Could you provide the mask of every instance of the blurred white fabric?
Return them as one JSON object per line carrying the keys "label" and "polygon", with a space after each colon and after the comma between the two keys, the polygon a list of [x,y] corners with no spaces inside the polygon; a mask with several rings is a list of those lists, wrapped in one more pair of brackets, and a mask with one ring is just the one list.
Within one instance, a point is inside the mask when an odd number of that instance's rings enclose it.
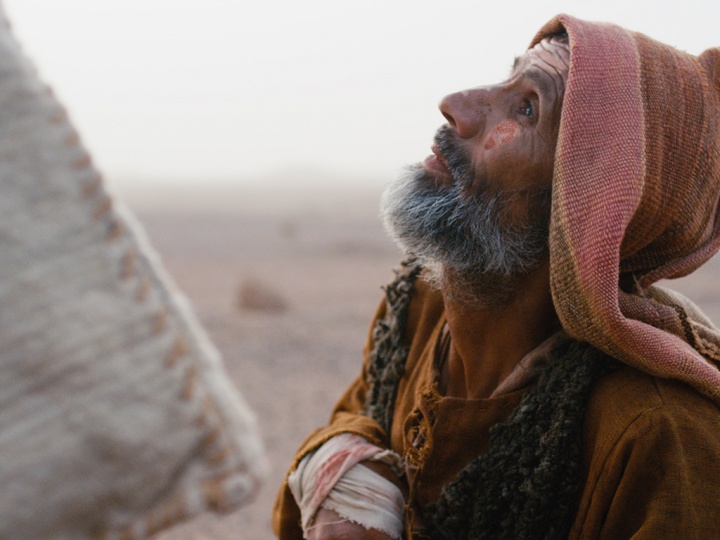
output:
{"label": "blurred white fabric", "polygon": [[185,301],[164,272],[134,219],[110,198],[63,109],[22,54],[0,12],[0,345],[0,538],[141,538],[204,510],[229,511],[248,501],[256,491],[266,466],[254,418],[227,377],[218,354]]}

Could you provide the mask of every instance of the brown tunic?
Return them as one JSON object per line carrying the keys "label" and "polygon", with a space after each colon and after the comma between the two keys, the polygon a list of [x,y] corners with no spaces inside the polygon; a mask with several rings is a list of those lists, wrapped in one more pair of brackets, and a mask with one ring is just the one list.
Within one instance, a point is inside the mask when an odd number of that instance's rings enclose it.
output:
{"label": "brown tunic", "polygon": [[[720,538],[720,410],[711,402],[683,383],[655,378],[625,366],[603,377],[593,390],[587,409],[583,433],[584,479],[570,538],[612,539],[629,538]],[[473,459],[489,449],[489,428],[507,419],[520,401],[526,388],[488,399],[468,400],[445,397],[438,394],[434,353],[445,319],[442,298],[418,279],[408,318],[406,338],[410,348],[405,374],[399,386],[389,446],[406,459],[409,491],[408,531],[413,530],[411,522],[419,507],[435,500],[448,482]],[[293,467],[305,454],[340,432],[354,432],[381,446],[389,445],[386,435],[374,421],[360,414],[367,388],[362,374],[348,389],[338,402],[329,425],[312,433],[301,446]],[[299,511],[286,484],[281,489],[274,508],[273,527],[281,540],[302,538]],[[385,316],[384,302],[375,318]],[[369,338],[365,353],[365,363],[371,342]]]}

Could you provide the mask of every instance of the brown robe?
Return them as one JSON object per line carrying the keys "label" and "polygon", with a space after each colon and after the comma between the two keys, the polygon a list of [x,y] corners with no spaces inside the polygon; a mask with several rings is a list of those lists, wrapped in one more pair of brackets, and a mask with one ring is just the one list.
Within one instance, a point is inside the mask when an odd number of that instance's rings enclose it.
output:
{"label": "brown robe", "polygon": [[[720,538],[720,410],[710,401],[682,382],[652,377],[628,366],[604,376],[592,391],[586,413],[583,437],[583,477],[576,515],[569,538],[595,539],[648,538],[657,539]],[[412,519],[421,521],[420,507],[436,499],[445,485],[474,458],[488,450],[490,427],[509,418],[527,388],[486,399],[466,400],[441,396],[437,391],[437,372],[434,364],[435,350],[445,319],[442,297],[417,279],[405,335],[410,348],[405,374],[399,386],[389,446],[408,463],[408,502],[407,535],[412,531]],[[344,393],[336,407],[329,425],[312,433],[299,449],[293,468],[304,455],[340,432],[354,432],[381,446],[388,446],[387,437],[378,424],[361,414],[367,387],[362,374]],[[274,507],[273,527],[280,540],[302,539],[299,510],[286,484],[282,486]],[[384,302],[376,314],[376,319],[385,315]],[[369,337],[365,352],[365,366],[372,341]]]}

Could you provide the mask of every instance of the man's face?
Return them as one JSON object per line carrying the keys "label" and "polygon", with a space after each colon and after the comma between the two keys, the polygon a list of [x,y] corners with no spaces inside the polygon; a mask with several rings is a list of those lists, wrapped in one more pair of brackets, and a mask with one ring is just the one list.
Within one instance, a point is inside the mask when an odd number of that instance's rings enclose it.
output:
{"label": "man's face", "polygon": [[448,122],[437,131],[432,155],[389,188],[384,195],[383,210],[387,227],[401,245],[426,263],[439,263],[463,273],[512,275],[536,265],[546,249],[549,218],[549,196],[560,115],[569,62],[569,46],[556,38],[547,38],[517,60],[509,79],[497,85],[455,93],[443,99],[439,107]]}

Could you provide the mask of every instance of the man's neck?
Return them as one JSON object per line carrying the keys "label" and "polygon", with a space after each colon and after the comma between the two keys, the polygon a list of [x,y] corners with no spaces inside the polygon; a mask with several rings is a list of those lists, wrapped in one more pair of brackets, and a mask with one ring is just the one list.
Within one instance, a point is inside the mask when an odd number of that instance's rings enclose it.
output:
{"label": "man's neck", "polygon": [[[504,284],[509,294],[504,302],[498,303],[496,297],[487,305],[477,302],[469,302],[452,294],[448,288],[443,288],[445,308],[452,345],[441,375],[441,385],[448,396],[472,399],[489,397],[498,385],[510,374],[521,359],[559,328],[551,297],[549,281],[549,264],[546,260],[539,267]],[[492,283],[483,283],[480,289],[492,290]]]}

